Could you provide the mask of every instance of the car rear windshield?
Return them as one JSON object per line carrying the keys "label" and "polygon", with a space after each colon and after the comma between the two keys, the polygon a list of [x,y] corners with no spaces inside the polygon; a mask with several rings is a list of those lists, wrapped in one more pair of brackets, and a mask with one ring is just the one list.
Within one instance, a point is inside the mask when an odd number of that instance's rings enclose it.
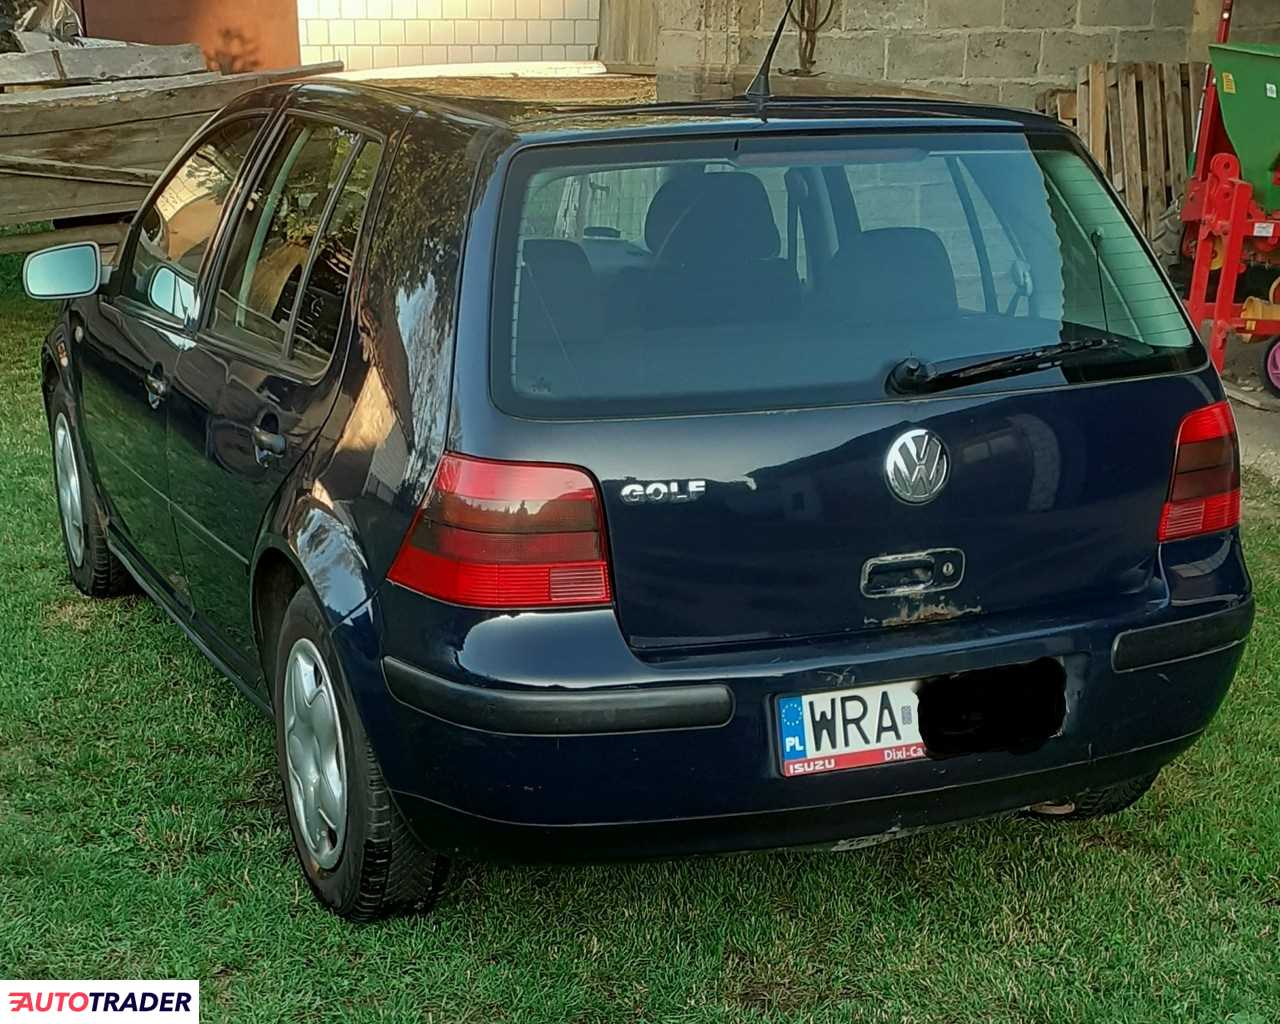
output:
{"label": "car rear windshield", "polygon": [[1032,388],[1190,369],[1205,358],[1165,280],[1093,168],[1065,137],[989,131],[761,138],[552,147],[522,153],[513,162],[505,193],[495,277],[493,391],[499,407],[523,417],[572,418],[728,412],[881,401],[895,396],[888,382],[895,366],[911,356],[938,370],[1066,341],[1102,338],[1110,343],[1084,346],[1054,365],[1006,379],[969,384],[969,390]]}

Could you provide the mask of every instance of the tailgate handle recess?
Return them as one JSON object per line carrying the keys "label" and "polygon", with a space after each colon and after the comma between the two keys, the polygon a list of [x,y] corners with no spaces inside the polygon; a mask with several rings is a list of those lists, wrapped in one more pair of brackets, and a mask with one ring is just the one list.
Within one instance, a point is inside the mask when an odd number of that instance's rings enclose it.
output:
{"label": "tailgate handle recess", "polygon": [[963,579],[965,567],[965,554],[957,549],[933,549],[925,551],[875,557],[864,563],[861,576],[861,592],[865,597],[874,598],[914,595],[948,590],[958,586]]}

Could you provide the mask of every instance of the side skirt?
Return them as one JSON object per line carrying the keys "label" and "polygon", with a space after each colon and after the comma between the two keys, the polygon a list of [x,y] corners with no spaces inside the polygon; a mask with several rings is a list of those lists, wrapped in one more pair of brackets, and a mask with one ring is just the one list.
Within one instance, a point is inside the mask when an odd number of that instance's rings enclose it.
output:
{"label": "side skirt", "polygon": [[272,717],[271,707],[256,690],[244,681],[234,669],[214,652],[202,637],[162,597],[122,544],[118,544],[108,529],[108,547],[125,567],[146,595],[167,614],[204,656],[251,701],[258,710],[268,718]]}

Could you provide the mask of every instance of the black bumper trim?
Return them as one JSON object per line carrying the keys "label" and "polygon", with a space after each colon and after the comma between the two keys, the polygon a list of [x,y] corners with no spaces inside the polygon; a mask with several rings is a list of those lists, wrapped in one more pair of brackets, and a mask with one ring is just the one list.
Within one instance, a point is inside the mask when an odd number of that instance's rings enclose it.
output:
{"label": "black bumper trim", "polygon": [[794,847],[811,847],[871,836],[890,838],[897,834],[1005,814],[1045,800],[1060,800],[1087,789],[1110,785],[1156,772],[1199,738],[1197,733],[1101,758],[992,779],[977,779],[957,785],[815,806],[799,806],[709,816],[586,823],[543,823],[510,821],[480,815],[399,790],[393,794],[399,808],[419,836],[440,853],[500,863],[599,863]]}
{"label": "black bumper trim", "polygon": [[1206,654],[1238,644],[1246,639],[1253,622],[1255,611],[1254,599],[1250,598],[1232,609],[1166,624],[1127,631],[1117,635],[1112,652],[1112,665],[1116,672],[1130,671]]}
{"label": "black bumper trim", "polygon": [[389,692],[406,705],[452,724],[491,732],[518,735],[585,735],[719,727],[728,723],[734,712],[733,693],[723,684],[693,684],[679,687],[641,688],[546,693],[491,689],[445,680],[389,656],[382,661]]}

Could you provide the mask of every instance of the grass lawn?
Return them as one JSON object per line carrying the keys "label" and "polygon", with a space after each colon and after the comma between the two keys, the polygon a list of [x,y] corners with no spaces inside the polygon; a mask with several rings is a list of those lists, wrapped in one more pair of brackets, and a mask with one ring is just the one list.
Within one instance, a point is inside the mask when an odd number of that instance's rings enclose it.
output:
{"label": "grass lawn", "polygon": [[1111,820],[1066,828],[1014,819],[944,831],[853,854],[771,854],[592,869],[464,868],[435,916],[361,928],[341,923],[315,906],[293,861],[274,769],[270,728],[146,599],[91,603],[71,588],[60,548],[35,363],[38,341],[54,314],[10,295],[0,298],[0,841],[0,978],[198,978],[208,1021],[584,1021],[1185,1022],[1268,1024],[1280,1019],[1280,627],[1280,493],[1252,478],[1247,541],[1262,611],[1232,696],[1205,740],[1169,769],[1139,808]]}

